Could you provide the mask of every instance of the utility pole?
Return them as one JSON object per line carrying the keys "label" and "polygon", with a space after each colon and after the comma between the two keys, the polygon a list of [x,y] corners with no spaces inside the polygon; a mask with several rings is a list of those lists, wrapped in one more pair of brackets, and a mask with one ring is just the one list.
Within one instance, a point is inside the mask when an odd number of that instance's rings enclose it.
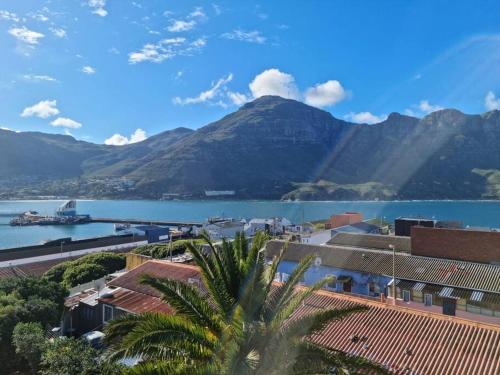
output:
{"label": "utility pole", "polygon": [[391,248],[393,253],[392,266],[392,270],[393,276],[392,280],[393,298],[393,304],[396,305],[396,292],[395,273],[395,246],[391,244],[389,246],[390,250]]}

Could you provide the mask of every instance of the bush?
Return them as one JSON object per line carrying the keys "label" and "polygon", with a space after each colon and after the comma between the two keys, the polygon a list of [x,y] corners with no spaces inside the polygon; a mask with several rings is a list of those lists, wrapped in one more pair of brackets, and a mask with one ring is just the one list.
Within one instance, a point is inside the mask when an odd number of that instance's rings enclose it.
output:
{"label": "bush", "polygon": [[42,327],[39,323],[30,322],[28,323],[18,323],[13,330],[12,339],[13,344],[16,349],[16,353],[27,361],[33,373],[36,373],[39,365],[42,353],[45,349],[46,341]]}
{"label": "bush", "polygon": [[0,362],[3,366],[0,372],[7,373],[16,369],[24,369],[26,366],[26,361],[22,362],[15,354],[12,342],[12,334],[16,325],[20,322],[37,322],[43,326],[47,324],[55,324],[59,322],[60,317],[66,291],[62,285],[42,278],[31,278],[9,278],[0,280]]}
{"label": "bush", "polygon": [[174,241],[171,245],[170,243],[154,244],[150,244],[139,247],[133,250],[132,252],[137,254],[149,256],[156,259],[160,259],[168,257],[170,253],[170,248],[172,251],[172,255],[176,255],[184,253],[188,249],[186,244],[193,242],[197,245],[205,243],[205,241],[201,239],[194,240],[180,240]]}
{"label": "bush", "polygon": [[63,283],[67,288],[71,288],[78,285],[98,279],[108,274],[108,271],[102,266],[98,264],[90,263],[81,264],[69,267],[65,272],[63,278]]}
{"label": "bush", "polygon": [[45,279],[59,282],[70,288],[76,285],[91,281],[125,268],[126,264],[126,258],[124,254],[118,254],[107,252],[97,253],[89,254],[73,261],[65,262],[57,265],[48,270],[44,275]]}
{"label": "bush", "polygon": [[73,262],[69,261],[68,261],[57,264],[44,273],[43,277],[44,277],[48,280],[53,281],[59,283],[61,283],[63,279],[63,275],[66,270]]}

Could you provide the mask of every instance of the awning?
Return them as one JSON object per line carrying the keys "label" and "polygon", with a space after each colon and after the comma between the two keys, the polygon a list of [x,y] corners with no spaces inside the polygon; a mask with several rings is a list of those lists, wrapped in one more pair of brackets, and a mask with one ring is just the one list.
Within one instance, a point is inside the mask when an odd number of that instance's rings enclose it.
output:
{"label": "awning", "polygon": [[337,282],[344,283],[346,283],[352,280],[352,277],[347,275],[341,275],[337,278]]}

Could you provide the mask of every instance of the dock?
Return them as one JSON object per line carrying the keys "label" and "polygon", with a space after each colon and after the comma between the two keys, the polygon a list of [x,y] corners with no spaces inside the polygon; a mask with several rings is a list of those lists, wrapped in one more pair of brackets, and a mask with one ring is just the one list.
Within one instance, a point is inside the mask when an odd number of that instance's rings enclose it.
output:
{"label": "dock", "polygon": [[182,227],[197,226],[201,227],[203,223],[199,222],[189,222],[170,220],[156,220],[134,219],[128,219],[106,218],[96,218],[92,217],[89,222],[94,223],[111,223],[122,224],[145,225],[156,225],[161,226]]}

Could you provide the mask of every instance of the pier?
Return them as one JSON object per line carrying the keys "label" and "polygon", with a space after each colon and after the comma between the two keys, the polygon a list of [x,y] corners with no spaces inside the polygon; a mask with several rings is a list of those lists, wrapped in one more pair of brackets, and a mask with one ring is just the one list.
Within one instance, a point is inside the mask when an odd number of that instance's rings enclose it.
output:
{"label": "pier", "polygon": [[134,219],[127,219],[105,218],[97,218],[91,217],[89,223],[110,223],[123,224],[146,225],[171,226],[173,227],[194,226],[202,226],[202,222],[186,222],[170,220],[156,220]]}

